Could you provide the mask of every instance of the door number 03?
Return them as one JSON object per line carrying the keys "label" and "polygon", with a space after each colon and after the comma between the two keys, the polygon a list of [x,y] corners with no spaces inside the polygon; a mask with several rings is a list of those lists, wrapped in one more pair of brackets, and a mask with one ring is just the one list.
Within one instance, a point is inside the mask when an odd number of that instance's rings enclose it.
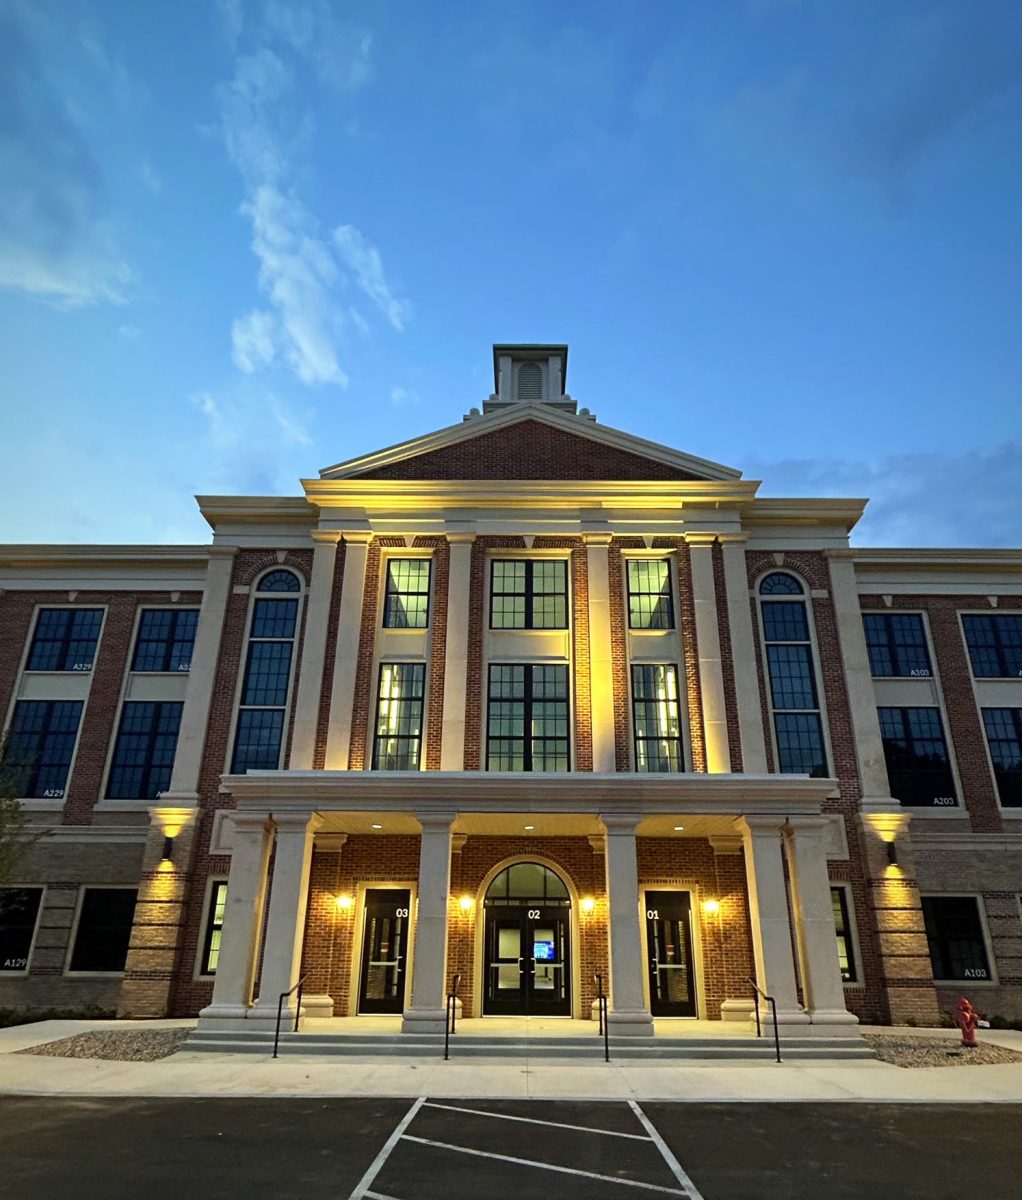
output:
{"label": "door number 03", "polygon": [[407,918],[409,915],[409,908],[397,908],[395,911],[395,916],[398,918]]}

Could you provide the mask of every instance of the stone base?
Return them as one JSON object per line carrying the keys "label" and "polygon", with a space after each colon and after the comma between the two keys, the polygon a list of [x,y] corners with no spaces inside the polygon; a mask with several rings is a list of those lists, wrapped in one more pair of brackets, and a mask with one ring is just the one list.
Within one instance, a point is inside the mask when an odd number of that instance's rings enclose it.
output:
{"label": "stone base", "polygon": [[610,1010],[608,1020],[610,1032],[613,1036],[642,1037],[654,1037],[654,1029],[652,1016],[648,1011],[640,1010],[627,1011],[617,1010]]}
{"label": "stone base", "polygon": [[235,1022],[247,1019],[251,1007],[247,1005],[221,1004],[213,1004],[201,1010],[198,1016],[198,1028],[216,1028],[235,1027]]}
{"label": "stone base", "polygon": [[859,1036],[858,1023],[858,1018],[854,1013],[843,1010],[825,1010],[811,1011],[810,1016],[813,1030],[818,1032],[818,1035],[839,1037],[844,1036],[854,1037]]}
{"label": "stone base", "polygon": [[589,1018],[595,1022],[599,1023],[600,1015],[600,1006],[599,1001],[593,1000],[590,1007],[590,1013]]}
{"label": "stone base", "polygon": [[726,999],[721,1004],[721,1020],[727,1022],[747,1022],[754,1020],[755,1006],[752,1000],[747,998],[740,998],[736,999]]}
{"label": "stone base", "polygon": [[419,1034],[444,1034],[446,1027],[446,1014],[444,1009],[430,1010],[410,1010],[405,1011],[402,1016],[402,1033]]}
{"label": "stone base", "polygon": [[302,1016],[312,1018],[332,1018],[334,1014],[334,999],[326,994],[304,994],[302,998]]}

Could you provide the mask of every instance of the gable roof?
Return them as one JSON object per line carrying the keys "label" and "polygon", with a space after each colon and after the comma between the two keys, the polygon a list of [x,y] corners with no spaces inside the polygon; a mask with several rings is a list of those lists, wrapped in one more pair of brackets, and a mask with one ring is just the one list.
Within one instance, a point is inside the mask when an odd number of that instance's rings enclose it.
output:
{"label": "gable roof", "polygon": [[741,478],[741,471],[702,459],[600,424],[538,404],[521,404],[491,415],[475,418],[321,470],[320,479],[527,479],[733,481]]}

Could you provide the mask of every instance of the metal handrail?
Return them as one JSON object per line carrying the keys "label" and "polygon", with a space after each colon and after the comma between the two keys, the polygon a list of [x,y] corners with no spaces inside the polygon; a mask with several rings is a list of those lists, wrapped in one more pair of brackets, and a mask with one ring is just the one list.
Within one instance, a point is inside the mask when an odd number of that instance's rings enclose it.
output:
{"label": "metal handrail", "polygon": [[446,995],[444,1058],[446,1062],[449,1058],[449,1041],[451,1033],[456,1033],[456,1013],[458,990],[462,974],[458,973],[452,977],[452,990]]}
{"label": "metal handrail", "polygon": [[284,1000],[297,991],[296,1005],[293,1032],[298,1032],[301,1012],[301,1001],[304,984],[308,977],[307,975],[300,978],[296,984],[289,990],[280,994],[278,1002],[273,1054],[275,1060],[278,1056],[279,1040]]}
{"label": "metal handrail", "polygon": [[[761,989],[754,978],[749,976],[748,981],[753,987],[758,996],[766,1000],[771,1007],[774,1034],[776,1062],[781,1064],[781,1058],[776,1003],[775,999]],[[757,1031],[757,1038],[762,1037],[761,1020],[758,998],[755,1004],[755,1011]]]}
{"label": "metal handrail", "polygon": [[597,972],[593,977],[596,985],[599,1020],[598,1034],[602,1036],[604,1041],[605,1062],[609,1062],[609,1031],[608,1000],[603,990],[603,975]]}

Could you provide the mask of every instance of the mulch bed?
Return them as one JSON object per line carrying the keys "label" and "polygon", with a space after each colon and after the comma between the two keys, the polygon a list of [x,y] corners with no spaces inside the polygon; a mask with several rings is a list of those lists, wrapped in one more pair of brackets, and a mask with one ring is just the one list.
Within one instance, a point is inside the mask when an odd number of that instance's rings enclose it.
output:
{"label": "mulch bed", "polygon": [[190,1032],[187,1028],[182,1029],[173,1028],[138,1031],[91,1031],[24,1049],[16,1053],[46,1056],[140,1062],[152,1062],[168,1057],[180,1048]]}
{"label": "mulch bed", "polygon": [[865,1039],[882,1061],[903,1067],[937,1067],[991,1065],[1022,1063],[1022,1053],[983,1041],[973,1049],[964,1048],[956,1035],[949,1035],[947,1039],[940,1038],[878,1035],[866,1035]]}

